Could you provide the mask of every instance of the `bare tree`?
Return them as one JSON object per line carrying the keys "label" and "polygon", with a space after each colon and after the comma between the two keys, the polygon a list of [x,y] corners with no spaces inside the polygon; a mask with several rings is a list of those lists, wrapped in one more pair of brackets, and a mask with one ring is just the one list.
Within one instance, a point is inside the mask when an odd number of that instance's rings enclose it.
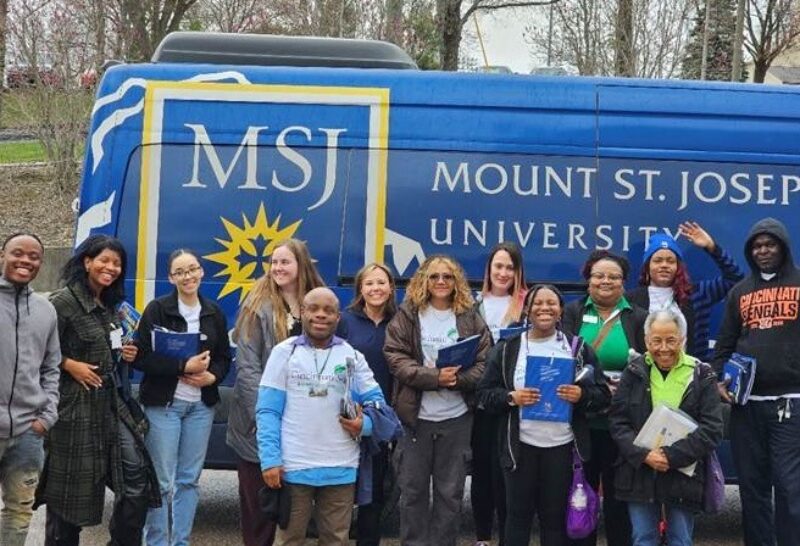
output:
{"label": "bare tree", "polygon": [[440,31],[440,55],[441,67],[445,70],[458,70],[458,62],[459,48],[464,25],[473,14],[478,11],[495,11],[509,8],[528,7],[555,4],[561,0],[537,0],[533,1],[517,0],[436,0],[437,25]]}
{"label": "bare tree", "polygon": [[264,8],[263,7],[264,2],[257,0],[199,0],[192,8],[192,17],[201,20],[204,24],[204,28],[215,31],[239,33],[253,31],[262,21]]}
{"label": "bare tree", "polygon": [[92,92],[81,85],[80,75],[91,66],[94,59],[93,47],[94,39],[91,28],[80,13],[59,0],[13,0],[10,6],[8,21],[11,56],[19,65],[26,67],[26,75],[29,79],[23,93],[15,93],[9,97],[16,102],[15,106],[43,146],[57,191],[57,195],[69,201],[77,185],[78,160],[92,101]]}
{"label": "bare tree", "polygon": [[115,55],[130,61],[144,61],[149,60],[161,40],[169,33],[180,29],[185,15],[198,0],[106,0],[105,8],[111,32],[115,39]]}
{"label": "bare tree", "polygon": [[753,82],[763,83],[766,74],[775,59],[790,47],[795,44],[800,33],[800,0],[748,0],[745,21],[745,37],[744,44],[754,63]]}
{"label": "bare tree", "polygon": [[[541,18],[536,19],[526,28],[525,39],[533,48],[533,53],[538,54],[549,49],[556,63],[571,65],[582,75],[612,75],[620,73],[617,36],[619,9],[618,0],[564,0],[553,6],[552,13],[553,21],[551,33],[549,21],[542,22]],[[638,0],[632,4],[632,34],[627,55],[633,55],[632,60],[623,55],[625,74],[650,78],[665,78],[675,76],[680,63],[681,54],[687,38],[691,0]]]}
{"label": "bare tree", "polygon": [[614,49],[615,55],[615,75],[632,77],[635,73],[634,26],[634,15],[633,0],[617,0]]}

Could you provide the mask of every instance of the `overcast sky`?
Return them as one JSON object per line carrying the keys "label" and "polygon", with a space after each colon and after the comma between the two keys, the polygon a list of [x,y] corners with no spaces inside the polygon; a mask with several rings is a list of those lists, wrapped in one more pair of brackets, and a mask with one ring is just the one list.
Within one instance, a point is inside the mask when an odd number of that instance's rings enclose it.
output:
{"label": "overcast sky", "polygon": [[[530,56],[530,46],[526,44],[523,37],[525,26],[530,24],[538,14],[541,18],[547,8],[536,7],[501,10],[495,13],[482,12],[478,14],[478,21],[484,41],[487,57],[490,65],[504,65],[510,67],[514,72],[529,73],[532,67],[539,65]],[[470,45],[469,50],[482,66],[483,60],[477,40],[467,40]],[[471,18],[465,26],[465,31],[475,34],[475,21]]]}

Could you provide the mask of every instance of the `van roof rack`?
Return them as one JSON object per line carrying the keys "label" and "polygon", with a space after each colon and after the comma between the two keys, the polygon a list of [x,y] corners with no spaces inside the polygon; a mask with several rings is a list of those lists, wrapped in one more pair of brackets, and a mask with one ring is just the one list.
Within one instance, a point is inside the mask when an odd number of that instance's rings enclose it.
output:
{"label": "van roof rack", "polygon": [[406,52],[394,44],[385,41],[312,37],[179,31],[171,33],[162,40],[152,57],[152,63],[192,63],[268,66],[338,67],[408,69],[419,68]]}

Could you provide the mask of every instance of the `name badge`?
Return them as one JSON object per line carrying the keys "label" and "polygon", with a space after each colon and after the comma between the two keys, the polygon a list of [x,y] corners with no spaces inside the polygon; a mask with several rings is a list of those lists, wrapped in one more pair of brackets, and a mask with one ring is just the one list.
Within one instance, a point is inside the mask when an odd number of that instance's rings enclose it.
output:
{"label": "name badge", "polygon": [[112,349],[122,349],[122,340],[123,332],[122,328],[116,328],[109,333],[110,343]]}
{"label": "name badge", "polygon": [[582,319],[583,323],[593,324],[597,324],[598,322],[598,317],[593,315],[584,315]]}

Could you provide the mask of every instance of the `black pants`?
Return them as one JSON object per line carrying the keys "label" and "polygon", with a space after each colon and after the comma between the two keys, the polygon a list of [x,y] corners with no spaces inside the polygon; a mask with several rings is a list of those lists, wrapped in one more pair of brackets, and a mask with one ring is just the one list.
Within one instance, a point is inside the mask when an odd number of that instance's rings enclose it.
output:
{"label": "black pants", "polygon": [[389,458],[389,451],[388,446],[382,445],[382,451],[373,456],[372,465],[372,502],[367,505],[359,506],[357,522],[357,546],[378,546],[381,538],[381,516],[385,502],[384,484],[388,470]]}
{"label": "black pants", "polygon": [[276,531],[276,524],[266,519],[262,514],[258,497],[258,492],[264,485],[260,464],[239,458],[237,465],[237,471],[239,486],[240,514],[240,524],[244,546],[272,546]]}
{"label": "black pants", "polygon": [[542,546],[564,546],[569,543],[566,531],[566,521],[567,499],[572,479],[572,443],[550,448],[540,448],[521,443],[515,472],[506,472],[507,510],[505,532],[505,545],[510,546],[525,546],[529,544],[533,518],[537,513],[540,525],[540,542]]}
{"label": "black pants", "polygon": [[498,427],[502,425],[499,417],[489,414],[482,410],[475,410],[471,440],[472,458],[471,501],[477,541],[491,541],[495,513],[497,514],[499,542],[500,546],[505,545],[504,532],[506,515],[504,479],[499,461],[498,440]]}
{"label": "black pants", "polygon": [[[591,460],[584,465],[587,480],[595,491],[599,491],[599,487],[602,481],[603,513],[606,537],[608,546],[632,546],[632,530],[627,507],[627,503],[617,500],[614,486],[615,472],[614,463],[618,456],[618,449],[608,430],[591,429]],[[597,541],[596,531],[584,539],[572,541],[574,546],[594,546]]]}
{"label": "black pants", "polygon": [[[749,401],[745,406],[734,406],[731,413],[730,432],[733,458],[738,474],[743,516],[744,540],[746,546],[788,546],[800,546],[800,399],[787,400],[782,399],[775,401]],[[790,418],[785,419],[786,403],[791,403]],[[784,417],[779,420],[778,409],[784,410]]]}
{"label": "black pants", "polygon": [[[125,426],[120,424],[118,434],[124,482],[123,491],[116,491],[112,516],[109,524],[110,546],[141,546],[143,530],[148,508],[147,488],[148,484],[146,461],[136,442],[132,432]],[[82,527],[70,523],[48,508],[46,515],[45,546],[78,546]]]}

